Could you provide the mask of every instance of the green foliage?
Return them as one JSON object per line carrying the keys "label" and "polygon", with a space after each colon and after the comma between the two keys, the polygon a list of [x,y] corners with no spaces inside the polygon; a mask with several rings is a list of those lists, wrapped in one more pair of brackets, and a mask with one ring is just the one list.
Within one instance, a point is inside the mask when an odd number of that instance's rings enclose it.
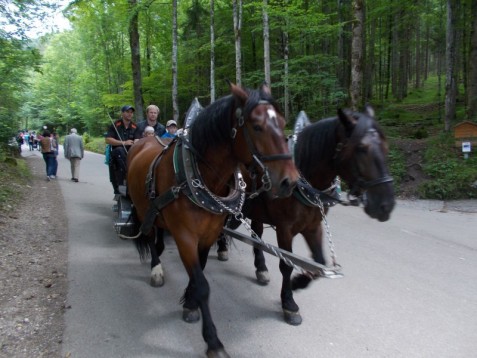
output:
{"label": "green foliage", "polygon": [[406,174],[406,167],[404,154],[396,148],[391,147],[388,156],[388,162],[390,173],[394,180],[394,185],[399,189],[399,185]]}
{"label": "green foliage", "polygon": [[84,132],[82,135],[83,141],[85,145],[89,143],[91,139],[91,138],[88,132]]}
{"label": "green foliage", "polygon": [[438,199],[442,200],[451,199],[462,199],[477,198],[477,189],[471,186],[477,179],[477,158],[474,152],[468,160],[463,160],[462,153],[454,147],[454,140],[452,136],[448,134],[441,134],[431,140],[425,155],[425,160],[424,171],[432,180],[426,182],[420,186],[419,191],[421,197],[428,199]]}
{"label": "green foliage", "polygon": [[104,154],[106,145],[104,137],[90,137],[87,144],[86,142],[85,145],[85,150],[86,150],[101,154]]}

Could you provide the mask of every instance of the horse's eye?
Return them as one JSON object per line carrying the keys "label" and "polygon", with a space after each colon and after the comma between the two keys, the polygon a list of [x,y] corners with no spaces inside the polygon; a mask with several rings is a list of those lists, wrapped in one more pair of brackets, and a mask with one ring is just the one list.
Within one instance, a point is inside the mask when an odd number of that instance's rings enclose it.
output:
{"label": "horse's eye", "polygon": [[262,127],[259,125],[253,125],[253,130],[258,132],[262,132]]}

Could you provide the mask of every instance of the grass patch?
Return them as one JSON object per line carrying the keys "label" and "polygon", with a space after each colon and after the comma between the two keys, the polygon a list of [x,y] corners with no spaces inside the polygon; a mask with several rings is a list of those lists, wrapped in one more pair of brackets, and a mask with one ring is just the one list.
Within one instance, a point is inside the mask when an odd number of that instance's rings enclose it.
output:
{"label": "grass patch", "polygon": [[393,178],[395,187],[399,192],[399,185],[402,181],[406,174],[406,162],[405,157],[403,152],[398,149],[391,146],[389,152],[388,157],[388,161],[389,169],[390,173]]}

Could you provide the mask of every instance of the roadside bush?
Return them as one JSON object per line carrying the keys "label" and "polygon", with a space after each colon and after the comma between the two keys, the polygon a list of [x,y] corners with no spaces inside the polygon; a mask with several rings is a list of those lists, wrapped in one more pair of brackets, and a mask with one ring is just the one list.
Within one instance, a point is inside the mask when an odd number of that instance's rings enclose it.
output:
{"label": "roadside bush", "polygon": [[90,141],[90,136],[88,132],[84,132],[82,135],[82,136],[84,143],[84,144],[88,144]]}
{"label": "roadside bush", "polygon": [[477,158],[475,154],[466,160],[462,158],[462,154],[454,147],[454,138],[449,134],[444,133],[432,139],[428,149],[425,154],[425,161],[424,170],[431,180],[423,184],[419,187],[420,196],[425,199],[438,199],[442,200],[455,199],[464,199],[477,198],[477,190],[472,185],[477,179]]}
{"label": "roadside bush", "polygon": [[88,142],[84,141],[85,143],[85,150],[101,154],[104,154],[105,150],[105,141],[104,137],[98,137],[100,138],[94,137],[90,137]]}

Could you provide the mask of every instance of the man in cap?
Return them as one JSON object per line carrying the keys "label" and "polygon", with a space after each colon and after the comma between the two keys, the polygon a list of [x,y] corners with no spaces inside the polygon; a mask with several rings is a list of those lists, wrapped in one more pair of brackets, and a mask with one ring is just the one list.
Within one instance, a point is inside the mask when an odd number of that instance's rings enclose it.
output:
{"label": "man in cap", "polygon": [[160,114],[160,110],[159,110],[158,106],[151,104],[146,109],[146,120],[141,121],[137,124],[139,132],[143,134],[146,127],[149,126],[154,128],[155,135],[160,138],[166,131],[164,125],[159,122],[158,118]]}
{"label": "man in cap", "polygon": [[120,194],[119,187],[121,185],[125,185],[126,173],[126,162],[127,152],[134,142],[134,140],[139,138],[143,135],[137,129],[137,125],[132,121],[135,109],[131,105],[126,105],[121,108],[122,118],[111,124],[106,135],[105,142],[111,145],[112,149],[111,154],[111,159],[109,164],[110,180],[113,186],[114,194]]}
{"label": "man in cap", "polygon": [[166,124],[166,132],[167,133],[163,134],[161,138],[174,138],[177,134],[177,130],[178,130],[176,121],[174,120],[168,120]]}

